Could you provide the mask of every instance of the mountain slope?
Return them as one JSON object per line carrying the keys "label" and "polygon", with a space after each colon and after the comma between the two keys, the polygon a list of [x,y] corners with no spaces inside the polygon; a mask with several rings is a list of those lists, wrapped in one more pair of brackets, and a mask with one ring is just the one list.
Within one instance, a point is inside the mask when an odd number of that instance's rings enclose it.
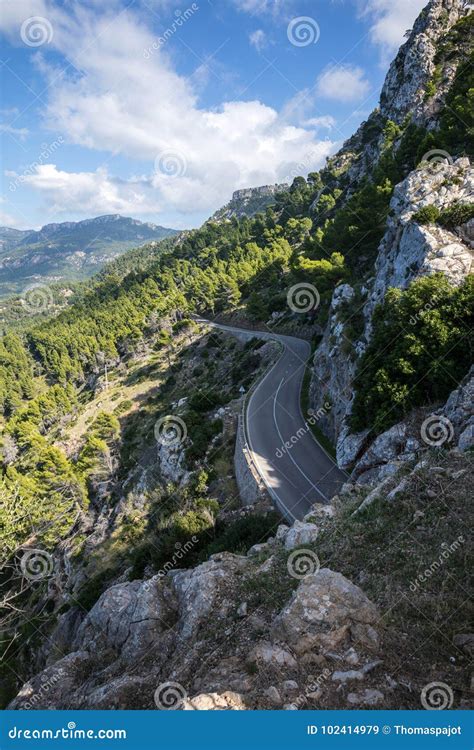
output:
{"label": "mountain slope", "polygon": [[67,222],[44,225],[39,231],[21,231],[0,227],[0,296],[21,291],[29,283],[43,282],[48,279],[56,281],[61,280],[75,281],[89,277],[102,268],[104,264],[130,249],[151,241],[156,241],[175,234],[175,230],[117,215],[107,215],[78,222]]}
{"label": "mountain slope", "polygon": [[[469,675],[466,646],[465,584],[467,504],[471,491],[472,383],[468,376],[474,297],[468,265],[472,228],[468,198],[471,145],[469,94],[472,74],[466,61],[471,21],[461,1],[431,0],[387,76],[389,97],[320,173],[297,178],[264,214],[206,225],[183,236],[171,251],[103,275],[78,301],[53,319],[33,325],[23,337],[7,334],[0,343],[2,457],[0,538],[5,572],[1,594],[22,607],[6,608],[2,623],[7,656],[0,668],[14,707],[153,708],[153,691],[162,682],[177,680],[193,706],[300,707],[418,707],[422,688],[430,681],[447,681],[456,707],[465,705]],[[188,317],[195,313],[239,318],[247,325],[310,338],[315,348],[314,366],[309,368],[313,421],[338,440],[339,461],[355,472],[331,507],[318,508],[291,529],[283,528],[266,502],[240,509],[236,484],[239,454],[233,466],[236,433],[248,390],[279,353],[255,340],[244,344],[200,328]],[[423,583],[423,570],[440,557],[441,571]],[[318,604],[325,596],[335,617],[326,623]],[[32,555],[37,578],[20,576]],[[438,418],[434,436],[421,423],[427,416]],[[290,573],[296,551],[304,569]],[[33,636],[24,623],[34,615],[37,626]],[[449,556],[439,552],[448,539]]]}

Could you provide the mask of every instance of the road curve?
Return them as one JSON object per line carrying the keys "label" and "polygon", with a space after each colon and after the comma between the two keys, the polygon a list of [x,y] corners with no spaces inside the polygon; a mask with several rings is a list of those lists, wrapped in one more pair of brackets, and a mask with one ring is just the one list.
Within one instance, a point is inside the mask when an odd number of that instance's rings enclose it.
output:
{"label": "road curve", "polygon": [[310,342],[295,337],[243,329],[218,324],[201,318],[195,320],[221,329],[239,337],[248,339],[254,337],[279,341],[283,346],[283,352],[279,359],[254,388],[247,403],[245,418],[246,438],[253,461],[276,506],[289,521],[301,519],[315,503],[328,504],[333,496],[347,479],[347,474],[338,468],[334,460],[316,440],[301,411],[300,396],[306,364],[311,354]]}

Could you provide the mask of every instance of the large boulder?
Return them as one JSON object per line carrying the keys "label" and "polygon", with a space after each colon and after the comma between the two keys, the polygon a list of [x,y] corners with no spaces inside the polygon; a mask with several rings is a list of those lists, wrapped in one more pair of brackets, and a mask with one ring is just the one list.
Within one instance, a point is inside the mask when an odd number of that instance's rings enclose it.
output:
{"label": "large boulder", "polygon": [[378,637],[374,628],[379,618],[377,609],[360,588],[352,583],[340,573],[325,568],[314,574],[309,575],[301,581],[291,600],[278,615],[272,626],[272,640],[288,644],[298,655],[315,650],[324,653],[338,648],[343,645],[350,645],[350,641],[357,641],[367,648],[376,648],[378,644]]}
{"label": "large boulder", "polygon": [[112,586],[102,595],[83,621],[78,631],[74,645],[75,649],[87,651],[96,654],[109,650],[116,652],[124,663],[133,663],[152,648],[164,660],[174,641],[174,628],[177,618],[177,602],[171,587],[158,575],[147,581],[136,581]]}
{"label": "large boulder", "polygon": [[290,550],[296,547],[313,543],[316,539],[319,532],[318,526],[312,523],[296,520],[293,525],[288,531],[285,537],[285,549]]}
{"label": "large boulder", "polygon": [[179,633],[181,639],[190,639],[196,637],[202,625],[206,624],[209,618],[225,617],[229,609],[235,607],[227,596],[237,575],[241,573],[248,564],[248,558],[224,552],[212,556],[210,560],[193,569],[187,570],[172,571],[169,575],[171,577],[178,601],[180,610]]}

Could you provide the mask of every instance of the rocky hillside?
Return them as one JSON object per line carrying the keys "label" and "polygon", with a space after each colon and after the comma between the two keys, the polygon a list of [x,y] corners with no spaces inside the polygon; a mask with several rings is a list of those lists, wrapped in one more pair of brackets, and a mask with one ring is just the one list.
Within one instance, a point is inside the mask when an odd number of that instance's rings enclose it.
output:
{"label": "rocky hillside", "polygon": [[[472,18],[462,0],[430,0],[390,68],[378,108],[320,173],[296,178],[288,190],[239,191],[234,202],[201,228],[184,234],[169,252],[121,257],[61,313],[29,327],[25,336],[7,334],[0,341],[2,613],[2,703],[13,708],[284,709],[369,707],[390,708],[467,707],[473,639],[466,610],[471,526],[473,415],[472,341],[474,292],[471,265],[473,233],[470,113]],[[248,392],[279,355],[274,343],[244,342],[196,323],[196,315],[233,317],[256,328],[268,326],[312,339],[316,353],[308,371],[310,405],[318,427],[336,443],[338,462],[352,474],[330,505],[315,506],[303,520],[286,527],[263,493],[257,504],[242,508],[234,460],[237,426]],[[441,683],[443,696],[430,690]]]}
{"label": "rocky hillside", "polygon": [[254,188],[241,189],[234,192],[230,201],[213,215],[209,221],[216,222],[228,221],[233,218],[251,217],[260,212],[264,212],[266,208],[275,204],[275,194],[286,192],[289,188],[289,184],[284,184],[267,185]]}
{"label": "rocky hillside", "polygon": [[[120,581],[106,590],[89,612],[74,606],[60,617],[40,656],[45,668],[25,683],[9,707],[15,709],[234,709],[415,708],[439,706],[433,684],[442,682],[442,707],[467,708],[469,704],[469,666],[474,636],[463,631],[463,615],[458,606],[467,584],[462,574],[470,541],[468,499],[473,487],[472,466],[457,448],[442,458],[426,448],[423,459],[407,471],[391,476],[392,490],[380,486],[374,496],[358,484],[346,484],[332,507],[315,506],[305,519],[290,527],[275,524],[273,536],[242,555],[221,552],[194,568],[164,571],[144,580]],[[185,563],[193,545],[176,552]]]}
{"label": "rocky hillside", "polygon": [[0,296],[22,291],[26,285],[50,280],[55,281],[63,280],[72,281],[86,278],[99,271],[106,263],[132,248],[176,234],[175,230],[117,215],[107,215],[76,222],[64,222],[44,225],[40,230],[22,231],[13,230],[6,227],[0,228]]}
{"label": "rocky hillside", "polygon": [[[355,394],[354,382],[360,359],[366,350],[371,337],[374,308],[383,301],[389,288],[405,289],[416,279],[436,273],[443,273],[454,286],[460,284],[471,271],[473,261],[474,233],[474,220],[446,229],[435,223],[426,223],[419,211],[429,205],[444,210],[469,200],[474,188],[474,173],[468,158],[461,158],[451,164],[444,162],[424,166],[413,172],[396,187],[390,205],[391,212],[375,265],[375,275],[357,291],[348,284],[339,285],[334,291],[327,326],[314,358],[314,370],[311,388],[313,408],[317,411],[329,397],[332,403],[331,413],[325,415],[320,427],[337,443],[338,464],[346,469],[351,467],[368,438],[367,431],[355,434],[351,432],[349,419]],[[342,304],[355,300],[356,296],[362,317],[361,334],[350,342],[346,331],[350,319],[340,315]],[[432,299],[431,309],[436,305],[436,299]]]}
{"label": "rocky hillside", "polygon": [[[321,419],[320,427],[337,445],[338,462],[341,467],[358,471],[356,461],[364,461],[363,453],[374,438],[373,430],[354,431],[354,422],[351,418],[357,387],[356,373],[361,373],[368,358],[362,359],[372,338],[374,310],[383,302],[390,288],[405,290],[417,279],[439,273],[457,287],[470,275],[474,254],[474,224],[472,205],[474,190],[474,173],[469,158],[459,156],[459,145],[451,153],[436,147],[442,111],[456,84],[456,76],[468,58],[470,49],[463,31],[469,20],[464,3],[435,0],[422,12],[408,38],[390,67],[381,95],[380,107],[333,160],[343,172],[340,185],[353,185],[384,159],[384,139],[373,137],[364,145],[368,130],[376,134],[382,117],[400,125],[409,117],[418,130],[420,138],[429,132],[425,153],[421,155],[421,162],[392,192],[387,220],[375,258],[373,273],[354,284],[341,284],[334,289],[322,340],[315,353],[311,392],[312,405],[316,412],[329,398],[332,410]],[[428,309],[436,308],[436,296],[428,304]]]}

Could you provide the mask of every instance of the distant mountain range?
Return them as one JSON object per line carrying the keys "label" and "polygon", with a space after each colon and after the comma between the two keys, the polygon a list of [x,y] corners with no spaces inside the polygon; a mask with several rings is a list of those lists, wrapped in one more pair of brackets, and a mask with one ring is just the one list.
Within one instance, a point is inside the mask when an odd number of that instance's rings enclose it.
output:
{"label": "distant mountain range", "polygon": [[[0,225],[0,298],[21,294],[30,284],[82,281],[96,274],[108,263],[132,249],[179,234],[178,230],[144,222],[117,214],[111,214],[76,222],[50,223],[37,230],[20,230]],[[238,190],[233,193],[231,200],[208,220],[219,223],[246,216],[250,217],[274,204],[276,194],[289,190],[287,183]]]}
{"label": "distant mountain range", "polygon": [[85,279],[96,273],[108,262],[132,248],[177,234],[176,230],[114,214],[101,216],[77,222],[67,222],[47,224],[39,230],[19,230],[7,227],[0,227],[0,297],[21,292],[27,284],[49,281],[76,281]]}

